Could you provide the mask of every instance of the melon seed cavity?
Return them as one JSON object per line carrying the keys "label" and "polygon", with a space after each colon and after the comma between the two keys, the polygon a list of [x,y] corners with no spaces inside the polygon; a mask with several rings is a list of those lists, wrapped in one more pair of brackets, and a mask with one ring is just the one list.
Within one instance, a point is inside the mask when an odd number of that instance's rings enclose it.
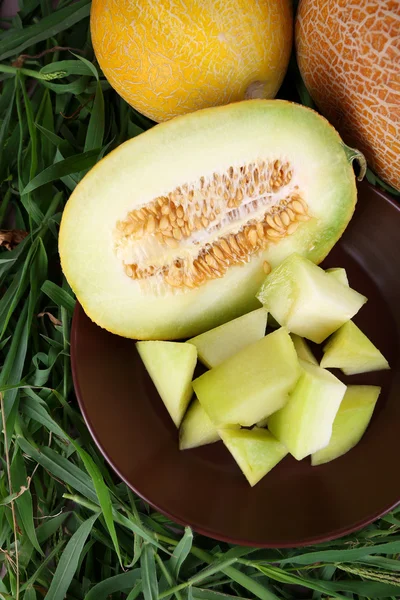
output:
{"label": "melon seed cavity", "polygon": [[[117,222],[114,232],[114,246],[117,257],[121,260],[126,276],[151,287],[152,291],[165,289],[184,290],[198,287],[212,279],[222,277],[231,266],[243,264],[272,244],[295,232],[302,222],[310,220],[307,204],[296,186],[290,186],[293,173],[289,163],[277,160],[271,163],[260,161],[229,169],[223,173],[215,173],[210,177],[201,177],[197,182],[182,185],[166,195],[158,197],[143,207],[130,211],[124,219]],[[269,269],[264,262],[264,271]]]}

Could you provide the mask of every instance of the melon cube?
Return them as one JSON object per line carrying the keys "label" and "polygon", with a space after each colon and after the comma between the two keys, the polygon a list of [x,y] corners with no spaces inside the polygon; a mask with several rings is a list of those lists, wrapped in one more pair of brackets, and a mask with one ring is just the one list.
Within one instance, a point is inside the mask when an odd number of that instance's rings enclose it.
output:
{"label": "melon cube", "polygon": [[344,268],[330,268],[326,270],[326,273],[335,278],[341,283],[344,285],[349,286],[349,283],[346,271]]}
{"label": "melon cube", "polygon": [[271,416],[268,421],[268,428],[277,439],[287,447],[289,451],[297,460],[301,460],[305,457],[328,445],[332,434],[333,423],[346,390],[346,386],[331,373],[319,367],[305,361],[301,361],[303,372],[286,405],[280,410]]}
{"label": "melon cube", "polygon": [[345,324],[335,333],[332,336],[324,347],[324,355],[321,362],[321,366],[325,368],[340,368],[346,375],[350,375],[373,371],[388,369],[390,368],[389,363],[382,354],[361,330],[351,321]]}
{"label": "melon cube", "polygon": [[287,394],[294,387],[301,372],[296,352],[290,336],[285,328],[281,328],[246,347],[216,367],[202,375],[193,382],[193,387],[200,402],[214,424],[218,427],[222,427],[239,424],[245,426],[250,426],[283,407],[287,399]]}
{"label": "melon cube", "polygon": [[305,339],[295,334],[290,334],[298,356],[298,358],[307,361],[315,365],[319,365],[311,350]]}
{"label": "melon cube", "polygon": [[251,430],[245,429],[234,430],[222,429],[218,431],[225,445],[232,455],[251,486],[253,486],[257,483],[274,467],[286,456],[288,452],[285,446],[278,441],[271,433],[266,430],[255,427]]}
{"label": "melon cube", "polygon": [[307,259],[297,254],[292,254],[270,273],[267,277],[257,296],[266,308],[279,323],[287,327],[289,331],[318,343],[322,342],[342,325],[353,317],[368,299],[349,287],[341,283],[322,269]]}
{"label": "melon cube", "polygon": [[199,402],[198,399],[194,399],[186,413],[180,427],[179,444],[180,451],[216,442],[220,439],[220,437],[216,428]]}
{"label": "melon cube", "polygon": [[379,386],[349,385],[335,419],[331,438],[329,444],[324,448],[312,454],[312,465],[315,466],[329,462],[343,455],[353,448],[361,439],[370,421],[377,401],[381,391]]}
{"label": "melon cube", "polygon": [[175,425],[179,427],[193,393],[192,384],[192,379],[197,360],[197,351],[195,346],[178,342],[160,341],[139,341],[136,346],[146,368]]}
{"label": "melon cube", "polygon": [[187,341],[196,346],[199,360],[207,367],[211,368],[216,366],[251,343],[256,341],[264,337],[267,323],[268,312],[263,308],[260,308],[195,337]]}

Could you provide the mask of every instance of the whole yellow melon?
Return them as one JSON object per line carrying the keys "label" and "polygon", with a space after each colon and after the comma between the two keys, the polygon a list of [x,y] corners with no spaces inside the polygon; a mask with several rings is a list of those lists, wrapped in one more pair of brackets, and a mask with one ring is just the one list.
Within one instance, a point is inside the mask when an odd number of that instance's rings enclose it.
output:
{"label": "whole yellow melon", "polygon": [[91,11],[91,32],[94,50],[100,66],[109,82],[126,101],[142,113],[158,122],[205,107],[225,104],[247,98],[271,98],[276,95],[286,71],[291,51],[293,22],[292,21],[291,0],[93,0]]}
{"label": "whole yellow melon", "polygon": [[298,64],[306,86],[321,111],[339,131],[347,143],[354,145],[364,153],[371,167],[387,182],[400,190],[400,0],[365,0],[361,2],[345,0],[301,0],[298,9],[295,34]]}

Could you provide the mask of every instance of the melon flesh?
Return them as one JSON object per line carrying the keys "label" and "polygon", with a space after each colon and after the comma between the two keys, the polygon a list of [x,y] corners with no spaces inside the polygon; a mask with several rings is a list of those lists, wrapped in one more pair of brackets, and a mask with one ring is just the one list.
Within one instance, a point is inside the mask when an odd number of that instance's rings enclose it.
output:
{"label": "melon flesh", "polygon": [[305,361],[301,361],[303,372],[285,407],[271,416],[268,421],[268,428],[277,439],[286,446],[289,451],[297,460],[301,460],[307,456],[328,445],[332,434],[333,423],[346,390],[346,386],[331,373],[319,367]]}
{"label": "melon flesh", "polygon": [[361,439],[365,432],[370,421],[377,401],[381,391],[381,387],[373,386],[352,385],[348,387],[335,419],[331,438],[329,444],[324,448],[313,454],[311,460],[313,466],[323,464],[331,461],[343,455],[353,448]]}
{"label": "melon flesh", "polygon": [[330,274],[331,276],[336,278],[338,281],[344,285],[349,286],[349,283],[346,271],[344,268],[331,268],[326,270],[326,273]]}
{"label": "melon flesh", "polygon": [[321,362],[321,366],[325,368],[340,368],[346,375],[350,375],[373,371],[385,370],[390,368],[389,363],[382,354],[359,328],[350,320],[336,332],[332,336],[324,347],[324,355]]}
{"label": "melon flesh", "polygon": [[307,361],[315,365],[319,365],[311,350],[305,339],[297,335],[292,333],[291,336],[294,345],[298,356],[301,360]]}
{"label": "melon flesh", "polygon": [[236,430],[220,429],[219,433],[225,445],[232,455],[251,486],[253,486],[257,483],[286,456],[288,452],[285,446],[275,438],[266,430],[255,427],[251,430],[245,429]]}
{"label": "melon flesh", "polygon": [[218,432],[205,411],[197,399],[194,399],[186,413],[180,427],[179,442],[180,451],[216,442],[220,439]]}
{"label": "melon flesh", "polygon": [[192,379],[197,360],[197,352],[195,346],[175,342],[153,341],[143,341],[136,344],[140,356],[159,394],[176,426],[179,427],[193,393],[192,384]]}
{"label": "melon flesh", "polygon": [[356,199],[355,179],[349,156],[339,136],[326,120],[305,107],[281,100],[250,100],[198,111],[161,124],[126,142],[105,157],[82,179],[67,202],[60,227],[59,248],[63,272],[87,315],[100,326],[116,334],[136,339],[187,339],[260,307],[255,295],[265,277],[265,271],[277,265],[290,254],[297,252],[317,263],[323,259],[344,231],[354,211]]}
{"label": "melon flesh", "polygon": [[200,402],[214,424],[218,427],[223,427],[239,424],[243,426],[251,426],[278,410],[285,404],[288,392],[293,388],[300,374],[300,368],[292,340],[285,329],[281,328],[247,347],[193,381],[193,387]]}
{"label": "melon flesh", "polygon": [[368,299],[354,290],[340,283],[337,279],[326,273],[322,269],[298,254],[292,254],[268,275],[257,296],[266,308],[281,325],[285,325],[291,332],[315,342],[320,343],[356,314]]}
{"label": "melon flesh", "polygon": [[187,342],[196,346],[199,360],[208,368],[215,367],[231,356],[251,343],[256,341],[264,337],[266,328],[268,314],[264,308],[260,308],[220,326],[191,339]]}

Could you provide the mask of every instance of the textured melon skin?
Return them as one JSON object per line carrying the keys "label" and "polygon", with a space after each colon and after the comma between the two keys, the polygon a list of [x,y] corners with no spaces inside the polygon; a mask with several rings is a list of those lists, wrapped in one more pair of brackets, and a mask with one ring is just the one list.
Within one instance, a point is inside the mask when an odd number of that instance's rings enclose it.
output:
{"label": "textured melon skin", "polygon": [[91,11],[91,35],[96,56],[105,75],[111,84],[122,97],[139,111],[158,122],[167,120],[175,116],[210,106],[221,105],[251,97],[273,98],[277,93],[287,68],[292,44],[292,10],[290,0],[187,0],[131,1],[93,0]]}
{"label": "textured melon skin", "polygon": [[400,190],[400,92],[398,84],[400,73],[399,48],[398,44],[400,11],[400,3],[395,0],[366,0],[362,2],[345,2],[341,0],[301,0],[298,8],[295,33],[298,64],[305,84],[320,110],[341,133],[346,142],[359,148],[379,175],[394,187]]}
{"label": "textured melon skin", "polygon": [[[278,100],[252,100],[221,107],[206,109],[161,124],[118,147],[94,167],[76,187],[65,208],[60,228],[59,249],[63,271],[85,312],[97,324],[118,335],[139,339],[177,339],[191,337],[259,307],[255,295],[265,278],[263,264],[266,259],[273,268],[295,250],[317,264],[326,256],[343,232],[354,211],[356,200],[355,178],[348,153],[336,131],[314,111],[292,103]],[[182,177],[191,182],[206,174],[261,157],[267,160],[282,156],[291,162],[298,173],[298,185],[306,190],[306,197],[313,219],[301,225],[296,232],[252,258],[247,265],[231,267],[225,276],[182,294],[160,296],[143,293],[138,282],[130,279],[125,275],[122,264],[113,251],[112,231],[115,223],[135,207],[166,193],[183,183]]]}

